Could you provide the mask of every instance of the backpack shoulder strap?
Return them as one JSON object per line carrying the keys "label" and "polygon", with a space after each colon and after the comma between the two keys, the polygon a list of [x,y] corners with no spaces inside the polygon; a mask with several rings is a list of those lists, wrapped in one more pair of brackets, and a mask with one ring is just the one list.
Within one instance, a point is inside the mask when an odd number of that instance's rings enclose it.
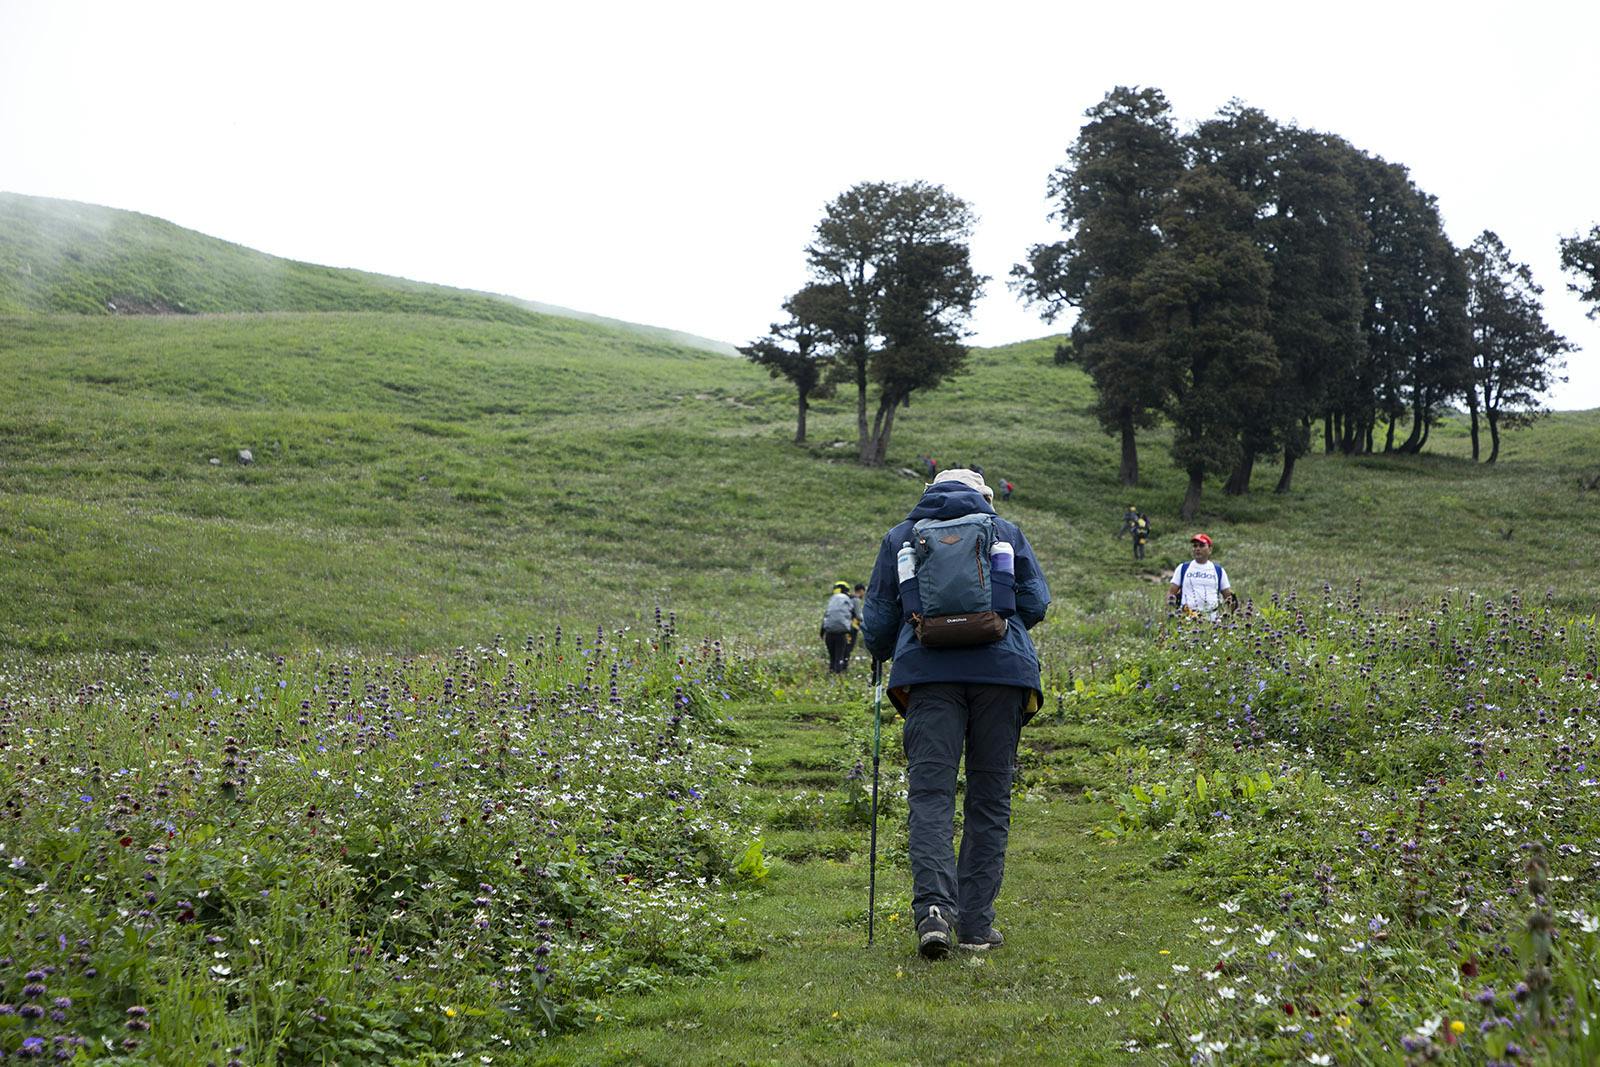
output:
{"label": "backpack shoulder strap", "polygon": [[1190,565],[1190,561],[1186,561],[1179,566],[1172,583],[1181,588],[1188,569]]}

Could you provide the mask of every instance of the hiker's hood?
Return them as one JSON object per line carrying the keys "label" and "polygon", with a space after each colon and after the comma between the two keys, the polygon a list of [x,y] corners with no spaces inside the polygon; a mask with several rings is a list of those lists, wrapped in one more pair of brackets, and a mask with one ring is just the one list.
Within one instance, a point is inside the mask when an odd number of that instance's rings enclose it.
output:
{"label": "hiker's hood", "polygon": [[943,519],[954,518],[977,512],[995,514],[993,507],[980,492],[959,482],[935,482],[927,487],[918,503],[906,518],[913,520],[919,520],[924,518]]}

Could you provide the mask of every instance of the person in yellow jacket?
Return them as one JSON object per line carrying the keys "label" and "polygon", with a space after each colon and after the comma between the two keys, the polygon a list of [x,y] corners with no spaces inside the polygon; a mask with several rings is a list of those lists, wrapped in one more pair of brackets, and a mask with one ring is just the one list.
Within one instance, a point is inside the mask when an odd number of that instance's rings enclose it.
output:
{"label": "person in yellow jacket", "polygon": [[862,610],[860,601],[850,595],[850,587],[848,583],[841,581],[834,583],[830,597],[825,607],[819,632],[826,645],[829,658],[829,668],[832,673],[843,674],[847,670],[850,645],[850,636],[860,624]]}

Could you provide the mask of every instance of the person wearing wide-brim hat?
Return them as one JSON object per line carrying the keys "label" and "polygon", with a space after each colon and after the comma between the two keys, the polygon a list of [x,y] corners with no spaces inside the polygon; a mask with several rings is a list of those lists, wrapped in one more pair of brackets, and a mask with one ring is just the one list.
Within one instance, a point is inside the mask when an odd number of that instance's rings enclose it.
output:
{"label": "person wearing wide-brim hat", "polygon": [[839,581],[833,584],[831,594],[825,608],[819,632],[825,644],[829,659],[829,668],[831,673],[844,674],[848,667],[851,631],[859,624],[861,610],[860,602],[850,595],[850,587],[847,582]]}
{"label": "person wearing wide-brim hat", "polygon": [[1214,620],[1218,617],[1221,604],[1225,601],[1231,610],[1237,610],[1238,601],[1225,570],[1210,558],[1213,546],[1212,539],[1204,532],[1194,534],[1190,541],[1193,559],[1180,564],[1175,570],[1167,594],[1167,604],[1187,615],[1199,615]]}

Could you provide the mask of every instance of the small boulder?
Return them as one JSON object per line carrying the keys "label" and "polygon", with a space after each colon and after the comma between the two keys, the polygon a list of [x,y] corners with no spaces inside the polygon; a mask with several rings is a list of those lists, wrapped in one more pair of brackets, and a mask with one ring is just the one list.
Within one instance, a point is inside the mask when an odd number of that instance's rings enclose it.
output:
{"label": "small boulder", "polygon": [[897,473],[901,476],[912,478],[920,477],[913,471],[906,468],[898,468]]}
{"label": "small boulder", "polygon": [[220,466],[221,462],[220,458],[216,457],[211,457],[208,461],[209,464],[213,466]]}
{"label": "small boulder", "polygon": [[238,462],[243,465],[250,465],[254,462],[253,453],[248,449],[243,449],[238,452],[237,457]]}

